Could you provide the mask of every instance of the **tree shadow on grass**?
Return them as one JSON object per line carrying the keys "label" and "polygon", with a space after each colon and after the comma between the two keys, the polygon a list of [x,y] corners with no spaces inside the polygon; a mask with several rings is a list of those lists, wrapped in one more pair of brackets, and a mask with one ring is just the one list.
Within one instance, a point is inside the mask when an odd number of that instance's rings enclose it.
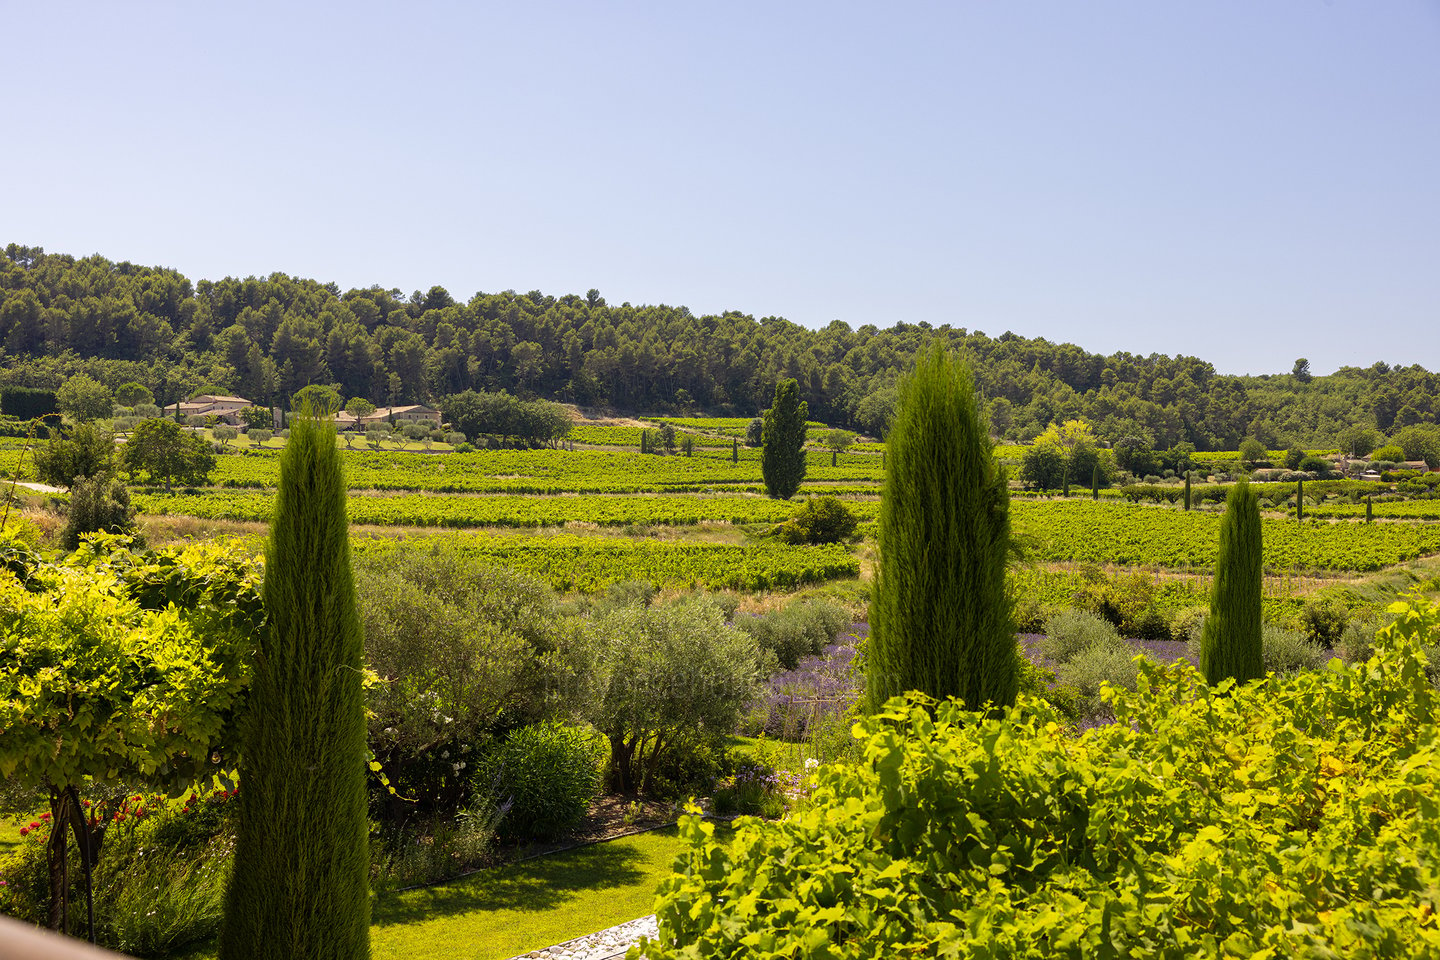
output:
{"label": "tree shadow on grass", "polygon": [[410,891],[374,904],[371,924],[378,927],[397,925],[468,913],[500,910],[543,911],[554,909],[584,891],[638,883],[645,875],[645,855],[624,841],[612,841],[520,863],[485,870],[466,878],[436,886]]}

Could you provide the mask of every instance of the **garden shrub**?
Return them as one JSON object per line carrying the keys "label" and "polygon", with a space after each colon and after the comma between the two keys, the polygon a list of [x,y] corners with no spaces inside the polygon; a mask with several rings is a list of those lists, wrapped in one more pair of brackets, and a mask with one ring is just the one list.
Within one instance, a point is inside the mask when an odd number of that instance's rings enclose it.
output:
{"label": "garden shrub", "polygon": [[[643,793],[656,800],[682,801],[692,797],[711,794],[717,783],[733,772],[736,759],[726,744],[726,738],[703,730],[692,731],[676,730],[667,748],[657,758]],[[613,789],[620,785],[611,767],[607,772],[608,786]]]}
{"label": "garden shrub", "polygon": [[1048,660],[1056,664],[1068,662],[1084,651],[1093,646],[1123,642],[1115,628],[1110,622],[1096,615],[1080,609],[1066,609],[1051,616],[1045,623],[1045,636],[1036,642],[1037,649]]}
{"label": "garden shrub", "polygon": [[1435,957],[1440,951],[1435,902],[1440,876],[1440,749],[1436,692],[1425,679],[1422,644],[1440,640],[1440,607],[1415,599],[1377,641],[1379,652],[1369,663],[1214,689],[1185,661],[1166,667],[1142,661],[1138,689],[1109,696],[1118,722],[1072,735],[1042,705],[1026,700],[1000,717],[966,712],[954,701],[896,698],[858,725],[864,760],[820,767],[810,799],[781,821],[740,820],[731,838],[717,842],[713,825],[691,815],[680,826],[689,848],[661,887],[657,909],[660,939],[643,943],[638,954],[657,960],[703,957],[1158,957]]}
{"label": "garden shrub", "polygon": [[90,478],[75,477],[71,482],[67,510],[67,521],[61,537],[62,547],[69,552],[78,548],[81,535],[98,532],[113,534],[130,534],[134,532],[135,510],[132,506],[127,488],[121,481],[109,474],[103,474]]}
{"label": "garden shrub", "polygon": [[[1305,632],[1314,643],[1326,649],[1333,648],[1340,640],[1350,619],[1350,608],[1336,597],[1314,598],[1306,602],[1301,612],[1301,620]],[[1369,635],[1373,636],[1375,631],[1371,630]]]}
{"label": "garden shrub", "polygon": [[655,584],[649,581],[631,580],[612,584],[606,588],[603,600],[605,604],[615,607],[632,606],[630,605],[646,606],[650,605],[659,592]]}
{"label": "garden shrub", "polygon": [[1119,638],[1096,643],[1081,650],[1069,661],[1058,665],[1055,669],[1057,680],[1074,700],[1076,714],[1082,719],[1102,717],[1109,713],[1102,699],[1102,687],[1108,685],[1113,688],[1134,691],[1140,669],[1136,662],[1138,650]]}
{"label": "garden shrub", "polygon": [[800,787],[799,777],[776,770],[773,766],[751,758],[746,758],[736,763],[734,772],[720,781],[717,785],[712,798],[714,811],[717,815],[726,816],[738,814],[758,816],[773,819],[784,815],[788,799],[787,792],[793,792]]}
{"label": "garden shrub", "polygon": [[501,815],[487,799],[479,799],[455,813],[427,814],[396,823],[386,823],[372,839],[371,887],[378,893],[385,894],[408,887],[445,880],[488,862],[494,853],[497,826]]}
{"label": "garden shrub", "polygon": [[1304,670],[1313,670],[1321,667],[1329,660],[1329,654],[1302,632],[1290,630],[1275,624],[1266,624],[1262,631],[1262,654],[1265,671],[1280,674],[1286,674]]}
{"label": "garden shrub", "polygon": [[1091,610],[1111,623],[1125,636],[1138,639],[1159,640],[1171,639],[1169,619],[1156,605],[1156,587],[1150,577],[1142,572],[1112,578],[1092,577],[1075,592],[1075,603],[1079,606]]}
{"label": "garden shrub", "polygon": [[[407,547],[356,555],[356,582],[368,664],[383,680],[368,690],[370,744],[400,793],[428,809],[456,809],[466,803],[473,778],[472,753],[505,727],[520,726],[573,706],[585,683],[584,648],[578,622],[560,615],[554,591],[532,577],[465,555],[454,542],[435,542],[427,549]],[[408,804],[380,794],[383,816],[409,816]]]}
{"label": "garden shrub", "polygon": [[600,791],[603,743],[592,730],[547,721],[514,730],[477,765],[476,792],[489,798],[497,809],[506,810],[499,824],[501,834],[510,838],[547,840],[562,835],[579,822]]}
{"label": "garden shrub", "polygon": [[841,501],[832,496],[808,498],[793,516],[775,528],[776,535],[789,544],[818,544],[847,542],[853,538],[858,524],[858,519]]}
{"label": "garden shrub", "polygon": [[794,670],[803,656],[820,654],[852,622],[849,613],[837,604],[822,600],[802,600],[759,616],[738,617],[734,622],[735,626],[754,637],[761,650],[772,654],[780,666],[787,670]]}

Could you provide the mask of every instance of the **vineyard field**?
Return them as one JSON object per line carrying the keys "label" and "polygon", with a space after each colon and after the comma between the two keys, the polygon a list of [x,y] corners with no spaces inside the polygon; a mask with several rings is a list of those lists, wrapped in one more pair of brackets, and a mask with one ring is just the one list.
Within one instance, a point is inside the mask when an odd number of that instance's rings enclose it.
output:
{"label": "vineyard field", "polygon": [[[1440,520],[1440,499],[1429,499],[1425,500],[1387,501],[1373,503],[1373,515],[1378,519],[1397,519],[1427,521]],[[1365,504],[1329,504],[1306,508],[1306,516],[1333,518],[1363,518],[1365,514]]]}
{"label": "vineyard field", "polygon": [[[346,451],[342,454],[350,489],[409,490],[442,493],[554,493],[565,492],[620,493],[691,491],[720,486],[749,490],[763,490],[759,457],[754,451],[743,451],[739,463],[732,463],[728,455],[660,456],[629,451],[544,449],[540,450],[503,450],[441,455],[398,452]],[[278,453],[219,455],[211,483],[219,487],[265,489],[274,487],[278,479]],[[877,457],[866,455],[843,456],[832,469],[829,453],[813,452],[807,458],[807,483],[875,485],[884,477]]]}
{"label": "vineyard field", "polygon": [[[526,527],[561,526],[572,521],[605,526],[652,525],[690,525],[709,522],[742,523],[776,523],[790,517],[799,503],[738,495],[694,496],[677,495],[439,496],[401,494],[388,496],[356,496],[348,499],[350,522],[365,525],[444,527]],[[210,519],[269,521],[273,515],[274,496],[268,492],[206,491],[190,493],[136,493],[131,497],[135,507],[149,515],[175,514]],[[875,517],[878,501],[852,502],[851,509],[864,520]]]}
{"label": "vineyard field", "polygon": [[[661,588],[758,590],[795,587],[859,575],[859,562],[841,546],[796,547],[770,543],[740,546],[607,537],[468,534],[462,537],[448,536],[466,553],[532,574],[561,591],[594,592],[623,581],[648,581]],[[403,547],[409,550],[448,535],[435,535],[400,539],[355,537],[352,542],[356,553],[382,553]]]}
{"label": "vineyard field", "polygon": [[[1011,506],[1015,531],[1035,541],[1037,559],[1170,568],[1212,567],[1215,561],[1221,514],[1080,500],[1028,502],[1016,499]],[[1265,563],[1268,568],[1369,571],[1440,551],[1440,525],[1390,523],[1382,524],[1310,521],[1265,516],[1262,521]]]}

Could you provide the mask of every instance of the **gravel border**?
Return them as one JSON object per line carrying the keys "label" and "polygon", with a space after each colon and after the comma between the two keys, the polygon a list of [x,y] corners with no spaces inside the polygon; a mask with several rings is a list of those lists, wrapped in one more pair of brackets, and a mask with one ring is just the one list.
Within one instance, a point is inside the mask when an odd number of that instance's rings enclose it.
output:
{"label": "gravel border", "polygon": [[657,918],[653,914],[555,945],[515,956],[512,960],[593,960],[610,960],[624,956],[630,946],[643,936],[654,938],[658,936]]}

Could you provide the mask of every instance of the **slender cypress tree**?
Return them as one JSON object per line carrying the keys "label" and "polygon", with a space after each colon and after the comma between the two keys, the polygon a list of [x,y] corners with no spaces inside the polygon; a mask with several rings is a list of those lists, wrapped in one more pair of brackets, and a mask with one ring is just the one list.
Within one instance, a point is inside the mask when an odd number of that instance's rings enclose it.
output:
{"label": "slender cypress tree", "polygon": [[1092,491],[1092,500],[1098,500],[1099,494],[1099,466],[1097,462],[1092,467],[1091,487]]}
{"label": "slender cypress tree", "polygon": [[807,431],[808,403],[799,399],[798,384],[793,378],[777,383],[772,407],[764,412],[762,435],[762,474],[769,497],[787,500],[795,494],[804,478],[806,469],[804,445]]}
{"label": "slender cypress tree", "polygon": [[239,821],[235,856],[219,948],[221,960],[363,960],[369,956],[368,841],[364,699],[361,683],[363,644],[350,562],[345,484],[333,424],[304,415],[292,419],[291,433],[283,453],[263,589],[268,625],[256,652],[240,770]]}
{"label": "slender cypress tree", "polygon": [[1192,489],[1190,472],[1188,470],[1185,475],[1184,488],[1184,509],[1188,511],[1192,508]]}
{"label": "slender cypress tree", "polygon": [[1371,497],[1367,495],[1365,503],[1365,521],[1368,523],[1373,521],[1373,505]]}
{"label": "slender cypress tree", "polygon": [[896,419],[887,439],[888,450],[896,455],[885,477],[879,523],[880,559],[871,598],[867,702],[872,711],[893,695],[915,689],[938,698],[956,696],[972,709],[1013,703],[1017,684],[1017,651],[1006,583],[1007,551],[1010,531],[1008,487],[1004,471],[996,462],[968,368],[939,345],[917,357],[917,369],[900,384]]}
{"label": "slender cypress tree", "polygon": [[1304,516],[1304,502],[1303,479],[1298,479],[1297,483],[1296,500],[1297,520],[1303,520]]}
{"label": "slender cypress tree", "polygon": [[1230,489],[1220,531],[1218,554],[1209,614],[1204,625],[1200,655],[1200,668],[1208,683],[1215,684],[1229,676],[1243,682],[1263,676],[1261,598],[1263,569],[1261,524],[1256,492],[1242,479]]}

